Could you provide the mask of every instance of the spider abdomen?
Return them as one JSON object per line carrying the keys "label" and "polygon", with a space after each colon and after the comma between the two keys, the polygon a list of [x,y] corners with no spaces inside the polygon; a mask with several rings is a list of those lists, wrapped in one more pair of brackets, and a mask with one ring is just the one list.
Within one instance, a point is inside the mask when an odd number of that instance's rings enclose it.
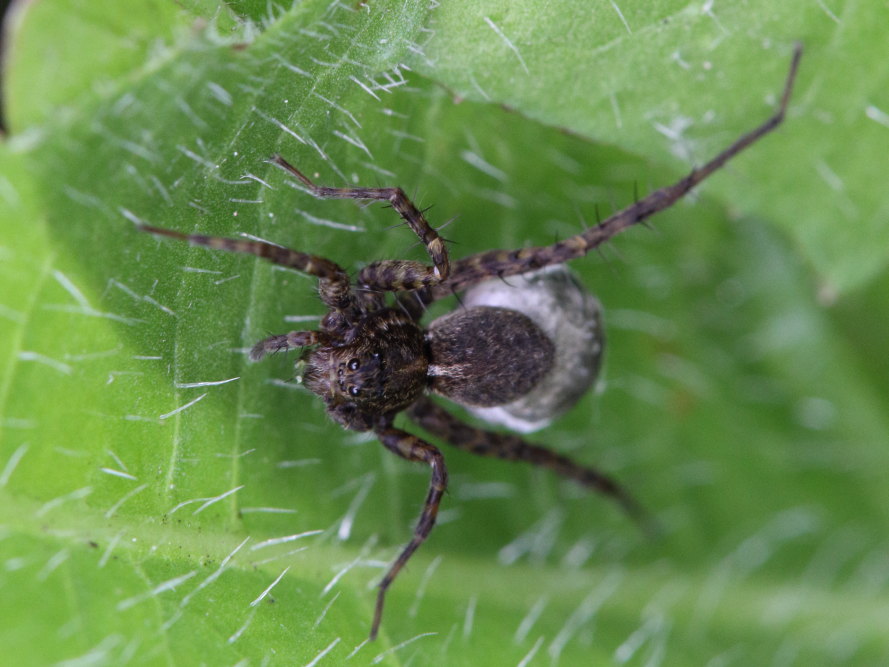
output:
{"label": "spider abdomen", "polygon": [[555,350],[552,341],[529,317],[513,309],[484,306],[470,308],[461,308],[432,322],[427,333],[430,360],[429,373],[433,391],[454,401],[468,406],[489,407],[508,403],[528,393],[552,368]]}
{"label": "spider abdomen", "polygon": [[467,290],[462,300],[467,307],[490,306],[513,309],[529,317],[554,345],[555,353],[551,370],[528,392],[512,401],[495,407],[475,406],[470,410],[482,419],[526,433],[545,427],[556,417],[568,410],[588,391],[597,378],[601,364],[604,345],[601,305],[568,268],[562,265],[547,268],[507,281],[495,279],[478,284]]}

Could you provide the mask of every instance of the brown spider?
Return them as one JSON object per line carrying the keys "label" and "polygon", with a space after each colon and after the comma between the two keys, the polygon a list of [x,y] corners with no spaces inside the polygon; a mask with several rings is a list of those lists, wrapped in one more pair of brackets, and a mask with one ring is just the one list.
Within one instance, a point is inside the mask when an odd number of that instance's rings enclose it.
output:
{"label": "brown spider", "polygon": [[[621,231],[669,207],[737,154],[777,127],[784,118],[802,51],[797,45],[777,111],[769,119],[673,185],[659,189],[584,232],[548,246],[482,252],[450,264],[444,241],[400,188],[320,187],[278,155],[269,160],[303,183],[315,197],[388,201],[424,244],[432,261],[432,267],[415,261],[387,260],[372,263],[359,272],[355,286],[342,268],[331,260],[264,242],[190,234],[144,225],[140,229],[211,248],[254,255],[319,278],[319,296],[328,309],[317,331],[296,331],[263,339],[252,348],[249,356],[254,362],[273,352],[301,348],[305,385],[324,400],[329,415],[347,429],[374,432],[385,447],[405,459],[429,464],[432,482],[412,538],[380,582],[370,636],[377,637],[387,588],[432,530],[448,479],[444,458],[438,448],[393,425],[395,416],[403,411],[422,428],[454,446],[482,456],[525,461],[548,469],[617,500],[635,518],[643,514],[628,494],[606,475],[513,435],[488,431],[464,424],[426,396],[431,392],[472,408],[505,405],[528,394],[553,368],[554,344],[536,323],[516,309],[486,306],[463,307],[424,328],[418,323],[428,303],[473,287],[489,279],[525,274],[581,257]],[[599,363],[598,351],[590,360],[591,372],[583,387],[589,386]],[[395,293],[396,304],[387,306],[385,293]],[[601,345],[600,333],[591,343]]]}

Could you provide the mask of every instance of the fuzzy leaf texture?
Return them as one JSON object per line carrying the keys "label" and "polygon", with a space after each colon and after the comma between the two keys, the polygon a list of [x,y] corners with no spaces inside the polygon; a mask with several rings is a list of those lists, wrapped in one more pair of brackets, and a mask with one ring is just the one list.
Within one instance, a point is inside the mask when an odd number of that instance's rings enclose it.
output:
{"label": "fuzzy leaf texture", "polygon": [[[493,0],[330,2],[44,0],[15,4],[7,26],[3,96],[8,129],[0,154],[0,641],[18,665],[367,664],[527,665],[626,664],[879,664],[889,655],[889,489],[887,327],[889,72],[883,32],[889,9],[860,1],[719,3]],[[322,311],[312,279],[255,260],[162,241],[136,231],[134,222],[229,236],[246,233],[331,258],[352,271],[381,258],[425,259],[411,234],[384,207],[313,199],[263,160],[278,152],[323,184],[401,185],[445,232],[454,258],[490,248],[542,244],[571,234],[654,188],[669,184],[768,116],[775,105],[795,41],[807,48],[786,123],[673,208],[573,266],[606,306],[606,374],[598,392],[533,439],[611,473],[636,493],[665,529],[649,541],[611,504],[540,471],[444,449],[452,480],[439,525],[391,589],[379,641],[366,644],[377,580],[410,534],[428,484],[428,470],[397,459],[368,437],[343,431],[327,419],[319,401],[293,382],[292,356],[250,364],[243,351],[266,334],[311,327]]]}

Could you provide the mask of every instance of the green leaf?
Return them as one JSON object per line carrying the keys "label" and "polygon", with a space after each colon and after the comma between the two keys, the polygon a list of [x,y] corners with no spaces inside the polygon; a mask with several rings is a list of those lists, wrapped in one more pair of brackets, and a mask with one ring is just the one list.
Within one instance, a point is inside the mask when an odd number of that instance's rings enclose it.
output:
{"label": "green leaf", "polygon": [[823,290],[831,295],[862,285],[886,267],[889,229],[885,223],[889,197],[873,166],[884,163],[889,121],[889,62],[874,55],[882,20],[889,19],[889,8],[875,9],[864,3],[767,3],[731,3],[722,7],[668,0],[635,4],[570,0],[544,12],[536,3],[454,0],[435,13],[435,33],[416,62],[423,71],[466,99],[502,103],[534,119],[678,167],[676,173],[703,162],[773,109],[791,45],[799,41],[806,49],[799,88],[780,139],[770,139],[732,164],[731,173],[707,185],[739,211],[766,217],[797,244]]}
{"label": "green leaf", "polygon": [[[880,22],[857,4],[721,5],[478,2],[333,4],[308,0],[283,11],[258,2],[57,2],[21,5],[10,32],[3,91],[10,131],[0,156],[0,638],[18,664],[278,664],[402,663],[479,664],[726,663],[876,664],[887,655],[887,407],[886,196],[881,165],[889,143],[887,76]],[[438,526],[391,589],[379,641],[365,644],[378,578],[410,534],[428,483],[428,470],[396,459],[369,437],[343,431],[327,419],[319,402],[292,381],[292,358],[248,364],[243,350],[268,333],[309,327],[322,310],[311,279],[254,260],[161,241],[135,230],[134,221],[230,236],[243,232],[334,259],[352,271],[381,258],[425,258],[390,210],[311,198],[263,160],[279,152],[324,184],[401,185],[446,231],[455,258],[489,248],[548,243],[675,179],[769,116],[797,39],[807,48],[787,123],[670,211],[574,266],[605,304],[610,348],[602,390],[533,439],[611,473],[633,490],[664,526],[664,537],[648,541],[613,506],[541,471],[446,450],[451,482]]]}

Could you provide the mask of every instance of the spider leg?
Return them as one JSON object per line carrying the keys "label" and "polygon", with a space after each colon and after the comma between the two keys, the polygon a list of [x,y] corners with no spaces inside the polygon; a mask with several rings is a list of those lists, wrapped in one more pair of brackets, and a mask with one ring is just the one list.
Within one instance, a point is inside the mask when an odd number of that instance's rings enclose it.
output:
{"label": "spider leg", "polygon": [[492,277],[505,277],[523,273],[583,256],[620,232],[671,206],[738,154],[778,127],[784,119],[796,76],[802,52],[801,45],[796,45],[778,108],[766,121],[741,137],[701,167],[693,169],[689,174],[674,184],[655,191],[580,234],[547,246],[525,248],[514,250],[494,250],[473,255],[456,262],[449,278],[424,291],[424,300],[430,302],[464,290],[472,285]]}
{"label": "spider leg", "polygon": [[524,461],[536,466],[547,468],[564,477],[613,499],[648,532],[657,532],[653,522],[642,507],[614,480],[594,468],[582,466],[569,458],[543,447],[527,443],[521,438],[515,435],[484,430],[465,424],[428,398],[421,398],[407,410],[409,417],[422,428],[460,449],[482,456],[515,461]]}
{"label": "spider leg", "polygon": [[337,311],[349,310],[355,303],[348,274],[332,260],[286,248],[268,242],[235,239],[197,234],[186,234],[173,230],[141,224],[138,228],[151,234],[165,236],[189,242],[190,244],[225,251],[255,255],[272,263],[294,269],[318,278],[320,297],[323,303]]}
{"label": "spider leg", "polygon": [[419,519],[415,528],[413,537],[394,562],[380,583],[370,635],[372,641],[377,635],[382,616],[384,601],[386,592],[400,571],[416,550],[428,536],[433,528],[442,496],[447,486],[447,471],[443,455],[437,448],[415,436],[388,424],[377,428],[375,433],[386,448],[407,460],[425,462],[431,467],[431,478],[428,493]]}
{"label": "spider leg", "polygon": [[394,291],[435,284],[448,277],[450,269],[448,254],[444,241],[428,222],[421,211],[409,199],[401,188],[366,188],[362,187],[336,188],[317,185],[282,157],[276,154],[269,161],[292,175],[305,185],[315,197],[327,199],[348,199],[386,201],[394,208],[425,246],[434,266],[429,267],[417,262],[388,261],[378,262],[367,267],[362,271],[359,283],[372,289]]}
{"label": "spider leg", "polygon": [[427,302],[423,298],[424,289],[419,291],[398,292],[395,297],[396,303],[399,308],[415,321],[419,322],[425,314]]}
{"label": "spider leg", "polygon": [[258,361],[269,354],[292,349],[328,343],[328,338],[323,332],[313,331],[294,331],[286,334],[270,336],[256,343],[251,350],[249,356],[252,361]]}
{"label": "spider leg", "polygon": [[439,271],[437,267],[430,267],[419,262],[407,260],[382,260],[370,264],[362,269],[359,273],[357,283],[363,287],[373,290],[398,292],[433,287],[441,282]]}

